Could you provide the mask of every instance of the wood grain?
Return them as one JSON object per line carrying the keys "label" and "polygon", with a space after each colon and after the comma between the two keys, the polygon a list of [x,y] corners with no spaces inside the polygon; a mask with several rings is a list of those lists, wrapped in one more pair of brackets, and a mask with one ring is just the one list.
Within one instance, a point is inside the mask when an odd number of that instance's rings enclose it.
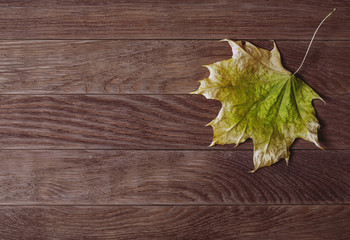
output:
{"label": "wood grain", "polygon": [[117,204],[149,205],[160,204],[322,204],[350,204],[350,162],[348,158],[350,150],[335,151],[307,150],[292,151],[291,159],[288,167],[283,160],[269,168],[264,168],[253,174],[248,172],[253,169],[252,156],[252,151],[155,151],[145,150],[139,151],[121,150],[117,151],[107,150],[1,150],[0,154],[0,205],[32,204],[30,205],[82,204],[86,205]]}
{"label": "wood grain", "polygon": [[[3,95],[0,99],[0,140],[1,148],[22,149],[44,149],[48,148],[63,149],[207,149],[212,139],[212,128],[203,126],[216,117],[220,108],[220,102],[206,99],[202,96],[196,95],[128,95],[112,96],[92,95],[69,95],[65,96],[41,95]],[[325,96],[326,105],[319,101],[314,102],[322,127],[320,134],[321,145],[328,149],[349,149],[348,129],[350,129],[349,114],[349,95],[338,95],[334,96]],[[314,144],[304,141],[297,141],[293,149],[315,149]],[[240,148],[251,149],[253,145],[245,143]],[[220,148],[232,149],[231,145],[226,145]],[[212,149],[220,149],[219,145]]]}
{"label": "wood grain", "polygon": [[[350,3],[345,0],[270,1],[204,0],[141,0],[137,1],[115,0],[40,0],[36,1],[2,0],[0,6],[0,239],[200,239],[348,239],[350,232],[350,163],[349,159],[350,95],[348,57],[350,53]],[[259,47],[272,48],[272,43],[266,39],[275,39],[282,54],[284,67],[292,71],[298,67],[312,34],[319,23],[336,6],[338,10],[321,28],[299,75],[327,101],[326,106],[318,100],[314,102],[322,128],[319,133],[321,144],[327,151],[318,150],[313,144],[298,140],[294,143],[289,167],[282,161],[269,168],[264,168],[253,174],[247,172],[252,169],[252,143],[248,142],[235,149],[231,146],[218,146],[208,148],[212,138],[212,128],[203,126],[217,116],[220,106],[219,102],[188,94],[199,86],[197,81],[209,75],[202,65],[226,59],[231,55],[229,45],[215,41],[225,38],[250,40]]]}
{"label": "wood grain", "polygon": [[124,239],[262,239],[346,239],[350,233],[350,206],[265,206],[159,206],[135,207],[131,206],[119,207],[58,207],[0,207],[0,235],[9,240],[16,239]]}
{"label": "wood grain", "polygon": [[[166,40],[160,41],[128,41],[0,41],[0,94],[79,94],[83,93],[96,94],[186,94],[198,89],[198,80],[208,77],[208,70],[201,66],[203,65],[231,58],[231,50],[228,44],[205,40],[171,41]],[[347,58],[350,54],[350,45],[348,41],[316,41],[312,47],[307,59],[300,73],[303,78],[320,94],[350,94],[350,86],[347,80],[350,75]],[[286,68],[292,71],[297,69],[307,48],[309,41],[277,41]],[[271,49],[272,41],[252,41],[258,46]]]}
{"label": "wood grain", "polygon": [[195,0],[180,0],[154,1],[142,0],[135,3],[131,1],[117,1],[113,0],[95,1],[91,0],[77,1],[68,0],[62,1],[48,1],[44,0],[36,1],[7,0],[0,3],[0,21],[2,28],[0,32],[0,39],[210,39],[233,38],[258,39],[309,39],[319,23],[334,7],[338,8],[337,14],[331,17],[319,32],[318,39],[350,39],[349,21],[349,5],[347,0],[335,0],[322,1],[312,0],[300,2],[292,1],[240,1],[224,0],[220,1],[206,0],[199,1]]}

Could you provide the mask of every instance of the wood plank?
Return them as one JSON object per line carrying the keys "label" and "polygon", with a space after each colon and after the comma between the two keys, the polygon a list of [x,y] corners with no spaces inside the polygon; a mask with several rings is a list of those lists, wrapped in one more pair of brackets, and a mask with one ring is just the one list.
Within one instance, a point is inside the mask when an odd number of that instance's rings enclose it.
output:
{"label": "wood plank", "polygon": [[252,157],[252,151],[174,151],[88,150],[1,150],[0,155],[0,205],[29,204],[33,205],[80,204],[225,204],[350,204],[350,162],[348,158],[350,150],[335,151],[307,150],[293,150],[289,166],[282,161],[272,167],[264,168],[253,174],[247,172],[253,168]]}
{"label": "wood plank", "polygon": [[44,207],[0,207],[0,235],[5,239],[119,239],[258,239],[346,239],[350,233],[350,206],[299,206],[219,206],[155,206],[135,207],[131,206],[119,207],[72,207],[68,206]]}
{"label": "wood plank", "polygon": [[59,1],[48,0],[32,1],[6,0],[0,2],[0,39],[210,39],[233,38],[258,39],[309,39],[319,23],[334,7],[338,8],[337,13],[329,19],[319,32],[318,39],[338,39],[349,40],[350,32],[349,1],[343,0],[329,0],[325,1],[311,0],[301,2],[272,0],[267,2],[263,1],[201,0],[179,0],[157,1],[141,0],[136,3],[129,1],[116,1],[112,0],[96,1],[92,0],[76,1],[69,0]]}
{"label": "wood plank", "polygon": [[[186,94],[198,88],[198,80],[208,77],[208,71],[202,65],[231,58],[231,50],[228,44],[205,40],[193,41],[137,41],[133,41],[0,41],[0,93],[5,94],[21,93],[28,94],[79,94],[83,93],[98,94],[116,94],[120,93],[135,94]],[[350,94],[350,86],[349,81],[345,81],[350,75],[347,58],[350,54],[350,45],[348,41],[316,41],[312,47],[307,59],[300,73],[303,78],[315,89],[321,94]],[[307,48],[309,41],[277,41],[286,68],[292,71],[297,69]],[[272,41],[252,41],[258,46],[271,49]]]}
{"label": "wood plank", "polygon": [[[203,96],[195,95],[121,95],[117,96],[89,95],[58,95],[54,96],[46,95],[2,95],[0,99],[0,143],[2,149],[44,149],[48,148],[61,149],[207,149],[212,139],[212,129],[204,126],[219,114],[220,102],[212,100],[206,100]],[[314,101],[322,127],[320,134],[320,143],[327,149],[349,149],[349,141],[347,129],[350,129],[349,114],[350,95],[337,95],[335,96],[325,96],[326,104],[319,101]],[[293,148],[298,149],[315,149],[314,144],[304,141],[297,141]],[[252,149],[252,144],[241,144],[241,148]],[[232,149],[230,144],[220,148]],[[219,145],[212,149],[220,149]]]}

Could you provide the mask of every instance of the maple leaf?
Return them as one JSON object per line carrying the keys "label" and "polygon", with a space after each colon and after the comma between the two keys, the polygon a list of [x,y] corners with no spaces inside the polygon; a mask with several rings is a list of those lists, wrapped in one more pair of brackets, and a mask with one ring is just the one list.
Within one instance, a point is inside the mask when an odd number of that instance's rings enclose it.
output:
{"label": "maple leaf", "polygon": [[254,168],[253,172],[262,167],[271,165],[283,158],[288,162],[290,153],[289,149],[296,138],[301,138],[314,143],[321,148],[318,141],[317,132],[320,126],[315,115],[315,111],[312,105],[312,99],[323,99],[305,83],[282,66],[280,54],[275,44],[271,51],[257,47],[248,42],[226,40],[232,48],[233,55],[231,59],[214,63],[206,66],[210,72],[209,78],[203,79],[198,90],[193,94],[202,94],[207,98],[221,101],[222,107],[217,117],[207,125],[213,126],[214,134],[211,146],[218,144],[239,144],[245,142],[247,138],[252,138],[254,145]]}

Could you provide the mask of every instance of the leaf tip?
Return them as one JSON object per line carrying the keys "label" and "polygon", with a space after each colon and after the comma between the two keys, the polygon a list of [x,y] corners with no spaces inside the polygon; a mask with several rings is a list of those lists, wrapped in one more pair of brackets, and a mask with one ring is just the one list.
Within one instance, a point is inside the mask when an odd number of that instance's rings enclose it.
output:
{"label": "leaf tip", "polygon": [[216,141],[214,139],[209,146],[210,147],[214,146],[215,144],[216,146]]}
{"label": "leaf tip", "polygon": [[322,150],[325,150],[320,144],[318,140],[316,140],[318,139],[314,140],[314,144],[319,148]]}
{"label": "leaf tip", "polygon": [[287,157],[285,159],[287,167],[289,164],[289,157]]}
{"label": "leaf tip", "polygon": [[250,171],[248,172],[250,173],[254,173],[259,169],[255,169]]}
{"label": "leaf tip", "polygon": [[271,39],[270,42],[271,40],[274,46],[274,48],[277,48],[277,44],[276,44],[275,40]]}

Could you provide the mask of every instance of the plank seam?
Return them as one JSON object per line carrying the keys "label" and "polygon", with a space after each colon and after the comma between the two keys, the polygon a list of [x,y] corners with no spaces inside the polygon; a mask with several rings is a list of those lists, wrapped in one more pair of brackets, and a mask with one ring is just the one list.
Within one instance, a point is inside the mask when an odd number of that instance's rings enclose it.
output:
{"label": "plank seam", "polygon": [[[186,93],[167,93],[163,94],[143,93],[116,93],[112,94],[88,93],[66,93],[68,94],[62,93],[59,94],[55,93],[51,93],[53,94],[47,93],[40,94],[36,93],[27,93],[29,94],[21,93],[3,93],[5,94],[0,93],[0,96],[164,96],[195,96],[194,94]],[[350,94],[350,93],[344,93],[340,94],[334,93],[336,94],[325,94],[322,96],[349,96]],[[213,100],[211,99],[206,99],[209,100]]]}
{"label": "plank seam", "polygon": [[[135,38],[105,38],[101,39],[97,38],[82,38],[78,39],[72,38],[62,38],[60,39],[0,39],[0,41],[219,41],[223,39],[219,38],[202,38],[198,39],[194,38],[181,38],[177,39],[167,38],[148,38],[150,39],[144,38],[146,39],[140,38],[141,39]],[[310,41],[310,38],[304,39],[289,39],[285,38],[281,39],[266,39],[256,38],[258,39],[252,38],[229,38],[232,40],[236,40],[257,41],[272,41],[270,40],[279,41]],[[318,40],[314,40],[314,42],[320,42],[324,41],[325,42],[338,41],[342,42],[346,41],[350,41],[350,39],[316,39]]]}
{"label": "plank seam", "polygon": [[[167,148],[161,149],[126,149],[120,148],[122,149],[114,148],[4,148],[0,148],[0,151],[227,151],[238,152],[253,151],[253,147],[252,149],[238,149],[234,148],[220,149],[214,149],[210,148],[206,149],[205,148],[201,149],[171,149]],[[316,148],[310,149],[312,148],[307,148],[289,149],[292,151],[350,151],[350,147],[349,149],[328,149],[322,150],[315,147]]]}
{"label": "plank seam", "polygon": [[319,203],[315,204],[309,203],[299,203],[293,204],[289,203],[283,204],[279,203],[275,204],[271,203],[240,203],[234,204],[236,203],[221,204],[217,203],[209,204],[171,204],[173,203],[165,204],[0,204],[0,208],[3,207],[172,207],[170,206],[179,207],[218,207],[241,206],[350,206],[350,203]]}

